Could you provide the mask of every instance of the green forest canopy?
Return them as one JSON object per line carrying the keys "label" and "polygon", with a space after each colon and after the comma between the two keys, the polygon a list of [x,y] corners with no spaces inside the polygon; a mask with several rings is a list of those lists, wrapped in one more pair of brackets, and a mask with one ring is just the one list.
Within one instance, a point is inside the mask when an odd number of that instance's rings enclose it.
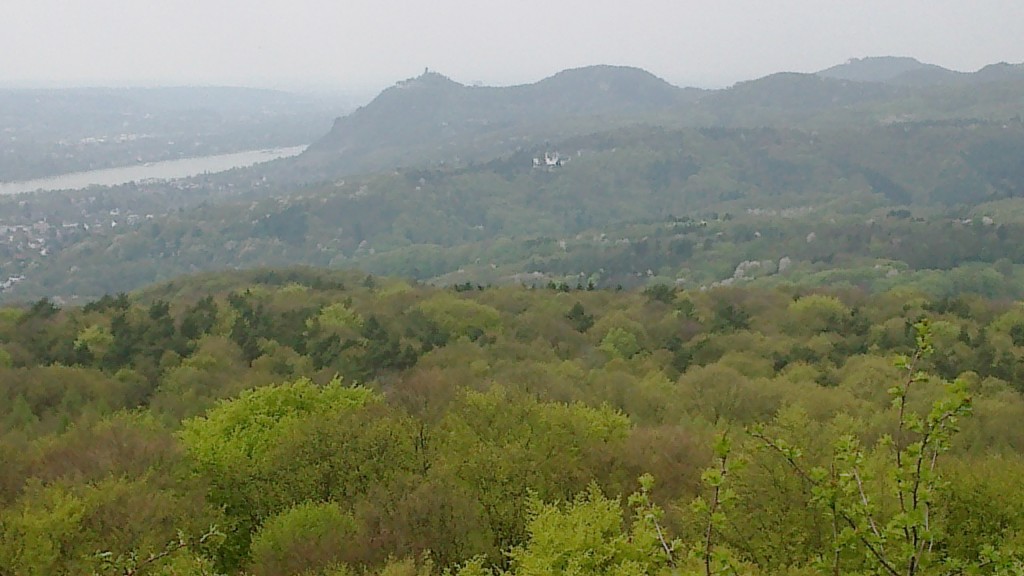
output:
{"label": "green forest canopy", "polygon": [[913,291],[808,290],[794,287],[624,291],[523,287],[438,289],[360,273],[289,269],[199,275],[77,307],[60,308],[47,301],[0,311],[0,574],[433,574],[446,570],[462,574],[848,573],[875,574],[1015,573],[1020,567],[1024,503],[1016,486],[1023,458],[1024,304],[972,296],[937,298]]}

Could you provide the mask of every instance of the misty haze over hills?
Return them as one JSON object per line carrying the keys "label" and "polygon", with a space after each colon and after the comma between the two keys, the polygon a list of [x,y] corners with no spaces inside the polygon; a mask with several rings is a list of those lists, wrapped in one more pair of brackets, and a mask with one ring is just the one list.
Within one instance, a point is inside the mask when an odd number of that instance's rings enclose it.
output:
{"label": "misty haze over hills", "polygon": [[909,57],[869,57],[860,59],[852,59],[846,63],[820,71],[817,75],[829,78],[862,82],[877,82],[900,85],[914,85],[918,86],[952,84],[978,84],[1019,78],[1024,71],[1024,64],[997,63],[988,65],[972,73],[954,71],[932,64],[926,64]]}
{"label": "misty haze over hills", "polygon": [[303,169],[325,162],[340,173],[393,168],[395,156],[435,160],[477,159],[526,144],[567,136],[600,127],[607,128],[646,120],[657,121],[685,103],[695,101],[702,91],[694,89],[679,89],[642,70],[624,67],[595,66],[562,72],[533,84],[503,88],[464,86],[436,72],[426,72],[419,77],[400,82],[351,115],[338,119],[329,133],[309,148]]}
{"label": "misty haze over hills", "polygon": [[840,576],[1024,576],[1024,102],[1024,1],[932,0],[645,2],[404,0],[0,0],[0,576]]}
{"label": "misty haze over hills", "polygon": [[[0,170],[41,171],[156,158],[236,147],[312,141],[302,155],[185,178],[124,180],[118,185],[0,195],[0,574],[191,574],[347,576],[471,576],[735,574],[801,576],[820,573],[897,574],[1024,574],[1024,501],[1016,488],[1024,462],[1024,201],[1024,68],[1004,63],[961,74],[903,57],[855,60],[812,74],[781,72],[719,90],[681,88],[638,68],[601,65],[566,70],[531,84],[507,87],[467,86],[431,70],[394,85],[346,116],[315,99],[286,93],[235,88],[99,89],[0,92]],[[751,467],[726,470],[725,430],[739,437],[785,418],[775,429],[814,449],[778,455],[737,441]],[[880,568],[854,537],[837,545],[840,507],[858,514],[886,514],[883,536],[866,542],[911,569]],[[913,474],[925,475],[928,515],[897,512]],[[903,416],[908,387],[933,386],[936,406],[925,417]],[[950,421],[942,465],[931,470],[921,439]],[[732,491],[721,511],[678,503],[710,493],[711,481]],[[967,442],[948,440],[975,397],[986,427],[962,428]],[[903,546],[909,525],[936,536],[934,552]],[[804,476],[788,471],[807,457],[825,464]],[[982,544],[1013,570],[987,570]],[[739,569],[712,570],[724,551],[740,559]],[[964,476],[934,481],[956,457]],[[624,554],[618,567],[599,559],[598,548]],[[713,553],[708,535],[729,532]],[[1011,515],[998,515],[1003,501],[1017,502]]]}
{"label": "misty haze over hills", "polygon": [[353,108],[355,103],[342,97],[320,97],[263,89],[220,87],[165,87],[161,88],[89,88],[0,90],[0,182],[26,180],[60,174],[281,146],[304,145],[321,136],[330,125],[332,118]]}
{"label": "misty haze over hills", "polygon": [[779,73],[716,90],[681,88],[638,68],[601,65],[567,70],[531,84],[503,87],[467,86],[434,71],[392,85],[353,113],[336,117],[354,107],[355,101],[337,96],[315,96],[260,89],[228,88],[100,88],[49,90],[0,90],[0,125],[7,135],[0,143],[0,181],[27,179],[69,172],[266,147],[313,143],[302,157],[274,171],[288,182],[310,182],[407,166],[456,166],[578,135],[630,125],[751,127],[765,125],[819,127],[861,121],[882,122],[998,116],[1013,106],[1013,94],[1020,94],[1024,70],[1021,65],[993,64],[972,73],[957,72],[906,57],[873,57],[853,60],[812,74]]}
{"label": "misty haze over hills", "polygon": [[677,87],[645,71],[631,67],[597,66],[568,70],[532,84],[502,88],[466,86],[433,71],[398,83],[348,116],[337,119],[329,134],[314,143],[296,163],[301,172],[314,179],[428,163],[456,164],[478,160],[551,140],[621,126],[644,123],[666,126],[826,126],[841,122],[943,119],[972,115],[981,118],[1010,101],[1004,91],[1024,96],[1024,65],[993,64],[973,73],[956,72],[908,58],[880,57],[851,60],[814,74],[780,73],[717,90]]}
{"label": "misty haze over hills", "polygon": [[[965,220],[974,210],[991,219],[995,205],[1024,195],[1020,189],[1024,71],[1019,65],[992,65],[970,74],[951,73],[904,57],[854,60],[816,74],[778,73],[720,90],[682,89],[636,67],[596,66],[567,70],[531,84],[508,87],[467,86],[433,71],[396,83],[365,105],[333,122],[323,117],[307,151],[297,157],[181,181],[127,185],[111,189],[36,195],[25,206],[9,203],[11,223],[51,230],[39,215],[79,232],[59,234],[45,249],[31,232],[8,253],[10,270],[32,272],[2,296],[55,293],[77,298],[136,286],[192,270],[302,263],[329,267],[348,266],[446,284],[467,281],[508,282],[522,274],[562,280],[583,274],[599,285],[610,282],[633,286],[657,279],[698,287],[726,280],[742,262],[791,257],[816,275],[832,269],[885,270],[887,258],[913,269],[967,267],[980,257],[985,267],[1009,252],[1017,237],[1007,226],[996,240],[979,236],[942,251],[907,252],[915,235],[950,236],[932,226],[955,213]],[[636,239],[672,233],[652,223],[667,217],[717,222],[724,213],[731,218],[693,238],[657,240],[651,248]],[[287,126],[290,110],[316,112],[280,93],[212,91],[191,98],[250,97],[268,111],[283,97],[280,120]],[[780,222],[796,213],[804,232],[851,238],[808,246],[792,223]],[[874,231],[852,233],[849,229],[891,214],[901,216]],[[257,108],[227,105],[207,114],[250,115]],[[989,294],[1017,294],[1008,279],[984,287]],[[836,215],[834,230],[816,229],[821,213]],[[904,220],[917,213],[940,219],[906,226]],[[711,233],[737,236],[722,246]],[[82,254],[93,254],[94,266],[81,267]],[[774,239],[756,228],[779,227]],[[607,236],[618,236],[622,244],[606,245]],[[1016,211],[999,204],[1000,215]]]}
{"label": "misty haze over hills", "polygon": [[0,576],[840,576],[1024,576],[1024,112],[1023,0],[685,1],[526,0],[470,3],[461,0],[0,0]]}

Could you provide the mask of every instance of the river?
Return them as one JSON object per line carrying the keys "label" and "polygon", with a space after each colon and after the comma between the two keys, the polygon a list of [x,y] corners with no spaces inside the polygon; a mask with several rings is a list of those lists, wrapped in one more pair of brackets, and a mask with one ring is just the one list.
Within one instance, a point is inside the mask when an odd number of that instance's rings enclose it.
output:
{"label": "river", "polygon": [[281,158],[298,156],[307,146],[292,147],[255,150],[226,154],[156,162],[122,167],[72,173],[38,179],[8,182],[0,182],[0,194],[15,194],[38,191],[83,189],[93,185],[102,186],[112,186],[145,180],[169,180],[194,176],[207,173],[221,172],[235,168],[244,167]]}

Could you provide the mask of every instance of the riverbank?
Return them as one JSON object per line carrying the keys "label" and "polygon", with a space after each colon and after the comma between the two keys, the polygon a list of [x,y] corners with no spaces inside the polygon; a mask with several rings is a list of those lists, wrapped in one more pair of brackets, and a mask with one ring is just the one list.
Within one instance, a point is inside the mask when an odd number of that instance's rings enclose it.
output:
{"label": "riverbank", "polygon": [[16,194],[40,191],[67,190],[83,189],[92,186],[113,186],[148,180],[170,180],[195,176],[208,173],[215,173],[253,165],[278,159],[296,156],[305,150],[306,146],[254,150],[225,154],[182,159],[82,172],[71,173],[45,178],[8,182],[0,182],[0,194]]}

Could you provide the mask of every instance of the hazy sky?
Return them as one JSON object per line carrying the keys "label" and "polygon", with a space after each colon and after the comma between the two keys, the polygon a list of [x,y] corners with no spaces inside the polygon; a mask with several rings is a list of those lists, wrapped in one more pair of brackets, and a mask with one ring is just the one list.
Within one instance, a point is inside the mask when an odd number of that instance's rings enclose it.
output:
{"label": "hazy sky", "polygon": [[332,87],[372,90],[418,74],[427,66],[463,83],[510,84],[535,81],[566,68],[601,63],[640,66],[674,83],[719,86],[783,70],[812,72],[857,56],[906,55],[959,70],[972,70],[997,61],[1024,62],[1024,3],[1020,0],[673,0],[659,1],[553,0],[405,0],[0,0],[0,84],[31,85],[229,84],[287,88]]}

